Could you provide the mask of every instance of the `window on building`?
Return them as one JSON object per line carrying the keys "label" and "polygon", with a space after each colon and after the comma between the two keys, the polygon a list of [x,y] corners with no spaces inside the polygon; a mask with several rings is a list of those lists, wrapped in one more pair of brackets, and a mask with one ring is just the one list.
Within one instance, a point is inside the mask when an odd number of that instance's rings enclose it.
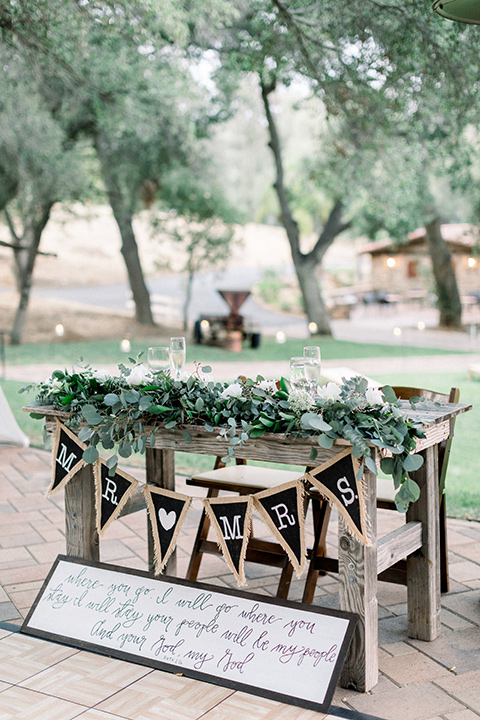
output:
{"label": "window on building", "polygon": [[417,278],[418,276],[418,271],[417,264],[416,260],[409,260],[407,266],[407,277],[410,278]]}

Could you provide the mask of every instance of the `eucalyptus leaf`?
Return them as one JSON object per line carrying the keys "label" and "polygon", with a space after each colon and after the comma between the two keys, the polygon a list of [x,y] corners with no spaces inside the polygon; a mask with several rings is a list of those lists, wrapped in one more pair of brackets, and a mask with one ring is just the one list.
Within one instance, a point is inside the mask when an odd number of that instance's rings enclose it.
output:
{"label": "eucalyptus leaf", "polygon": [[318,437],[318,443],[322,448],[327,449],[331,449],[334,443],[334,438],[331,437],[326,434],[323,434]]}
{"label": "eucalyptus leaf", "polygon": [[98,459],[99,455],[97,448],[93,446],[88,446],[83,453],[82,458],[86,463],[91,464],[95,462]]}
{"label": "eucalyptus leaf", "polygon": [[418,470],[422,466],[424,461],[422,456],[419,454],[410,454],[412,455],[407,455],[403,462],[403,468],[408,472],[412,472]]}
{"label": "eucalyptus leaf", "polygon": [[89,426],[85,426],[81,428],[80,429],[78,433],[78,438],[81,442],[85,442],[89,440],[94,432],[93,428],[87,427]]}
{"label": "eucalyptus leaf", "polygon": [[139,409],[142,411],[146,411],[152,404],[152,400],[153,400],[152,396],[148,395],[143,395],[139,400]]}
{"label": "eucalyptus leaf", "polygon": [[121,457],[126,458],[130,457],[132,453],[132,449],[131,445],[127,442],[121,442],[119,445],[118,449],[118,453]]}
{"label": "eucalyptus leaf", "polygon": [[106,460],[106,465],[109,469],[114,468],[117,466],[118,462],[118,456],[115,454],[111,456]]}
{"label": "eucalyptus leaf", "polygon": [[366,466],[372,473],[376,475],[377,473],[377,467],[374,461],[370,456],[365,456],[364,461]]}
{"label": "eucalyptus leaf", "polygon": [[301,416],[301,426],[306,429],[321,430],[319,431],[326,432],[331,429],[331,425],[330,425],[323,420],[322,417],[314,413],[306,413]]}
{"label": "eucalyptus leaf", "polygon": [[89,425],[96,425],[102,422],[103,418],[98,412],[96,408],[93,405],[87,404],[83,406],[82,411],[83,416]]}
{"label": "eucalyptus leaf", "polygon": [[386,457],[381,459],[380,463],[380,467],[382,471],[386,474],[392,475],[394,470],[394,459],[390,457]]}
{"label": "eucalyptus leaf", "polygon": [[393,403],[397,402],[397,397],[392,387],[388,385],[384,385],[381,389],[382,392],[384,397],[385,401],[389,403]]}
{"label": "eucalyptus leaf", "polygon": [[124,397],[127,403],[131,404],[139,402],[140,394],[137,390],[131,389],[124,393]]}

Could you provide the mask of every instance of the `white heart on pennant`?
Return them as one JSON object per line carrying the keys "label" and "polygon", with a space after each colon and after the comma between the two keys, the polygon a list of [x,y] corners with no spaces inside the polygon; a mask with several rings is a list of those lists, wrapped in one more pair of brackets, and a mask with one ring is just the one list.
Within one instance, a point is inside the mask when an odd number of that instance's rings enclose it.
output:
{"label": "white heart on pennant", "polygon": [[177,515],[173,510],[167,513],[164,508],[160,508],[158,512],[159,521],[163,528],[167,531],[171,529],[175,524]]}

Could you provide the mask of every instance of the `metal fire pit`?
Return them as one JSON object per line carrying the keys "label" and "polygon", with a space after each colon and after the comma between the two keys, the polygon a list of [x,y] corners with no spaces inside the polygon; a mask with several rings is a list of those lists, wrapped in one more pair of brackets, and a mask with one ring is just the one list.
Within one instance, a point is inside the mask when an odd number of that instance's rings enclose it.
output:
{"label": "metal fire pit", "polygon": [[230,313],[226,315],[200,315],[194,326],[194,339],[197,344],[206,344],[219,346],[239,352],[242,348],[242,341],[248,340],[254,349],[260,346],[260,334],[246,327],[245,318],[238,312],[250,294],[250,290],[217,290],[230,309]]}

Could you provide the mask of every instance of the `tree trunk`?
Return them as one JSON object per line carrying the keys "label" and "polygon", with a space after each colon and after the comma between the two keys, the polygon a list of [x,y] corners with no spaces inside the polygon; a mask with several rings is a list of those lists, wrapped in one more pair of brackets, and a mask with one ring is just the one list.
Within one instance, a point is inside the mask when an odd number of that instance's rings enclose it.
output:
{"label": "tree trunk", "polygon": [[441,227],[439,218],[435,218],[432,222],[426,224],[426,237],[434,275],[438,300],[437,306],[440,314],[439,323],[440,327],[461,329],[462,323],[462,310],[460,297],[451,255],[441,233]]}
{"label": "tree trunk", "polygon": [[130,286],[135,306],[135,316],[138,322],[147,325],[155,325],[150,302],[150,295],[144,279],[144,277],[132,224],[132,216],[125,216],[123,212],[111,202],[111,205],[115,219],[119,228],[122,240],[121,252],[123,256],[127,271]]}
{"label": "tree trunk", "polygon": [[188,312],[191,300],[192,294],[192,289],[195,272],[190,268],[188,270],[186,290],[184,303],[183,308],[183,327],[184,331],[188,331]]}
{"label": "tree trunk", "polygon": [[126,266],[128,278],[135,306],[135,316],[138,322],[147,325],[155,325],[151,308],[150,295],[144,277],[132,223],[133,215],[131,208],[132,198],[126,196],[126,191],[122,187],[122,182],[115,170],[115,159],[103,138],[97,136],[95,144],[107,193],[112,210],[120,232],[122,242],[121,251]]}
{"label": "tree trunk", "polygon": [[328,312],[322,297],[318,280],[316,273],[316,263],[310,261],[304,256],[300,256],[294,262],[296,273],[309,323],[315,323],[316,328],[310,327],[311,334],[326,335],[331,335],[331,330]]}
{"label": "tree trunk", "polygon": [[13,271],[17,293],[21,293],[22,285],[22,279],[27,266],[29,254],[28,250],[22,247],[21,239],[17,234],[13,221],[7,208],[5,206],[4,212],[12,241],[13,257]]}
{"label": "tree trunk", "polygon": [[29,246],[27,260],[22,270],[19,301],[10,335],[10,341],[12,345],[18,345],[21,343],[26,319],[32,283],[34,268],[42,233],[48,221],[54,203],[50,202],[33,211],[33,217],[27,219],[26,227],[22,237],[22,244]]}
{"label": "tree trunk", "polygon": [[270,108],[269,95],[276,88],[273,81],[268,87],[261,81],[262,98],[270,136],[269,146],[273,153],[276,171],[276,178],[274,186],[280,205],[282,216],[282,223],[285,229],[290,246],[294,265],[308,321],[317,327],[311,334],[332,335],[328,312],[322,296],[316,270],[320,267],[325,253],[338,235],[350,226],[351,222],[344,222],[342,218],[343,204],[340,200],[336,201],[323,230],[313,248],[309,253],[302,253],[300,247],[300,231],[292,213],[287,189],[285,188],[281,144],[275,121]]}

